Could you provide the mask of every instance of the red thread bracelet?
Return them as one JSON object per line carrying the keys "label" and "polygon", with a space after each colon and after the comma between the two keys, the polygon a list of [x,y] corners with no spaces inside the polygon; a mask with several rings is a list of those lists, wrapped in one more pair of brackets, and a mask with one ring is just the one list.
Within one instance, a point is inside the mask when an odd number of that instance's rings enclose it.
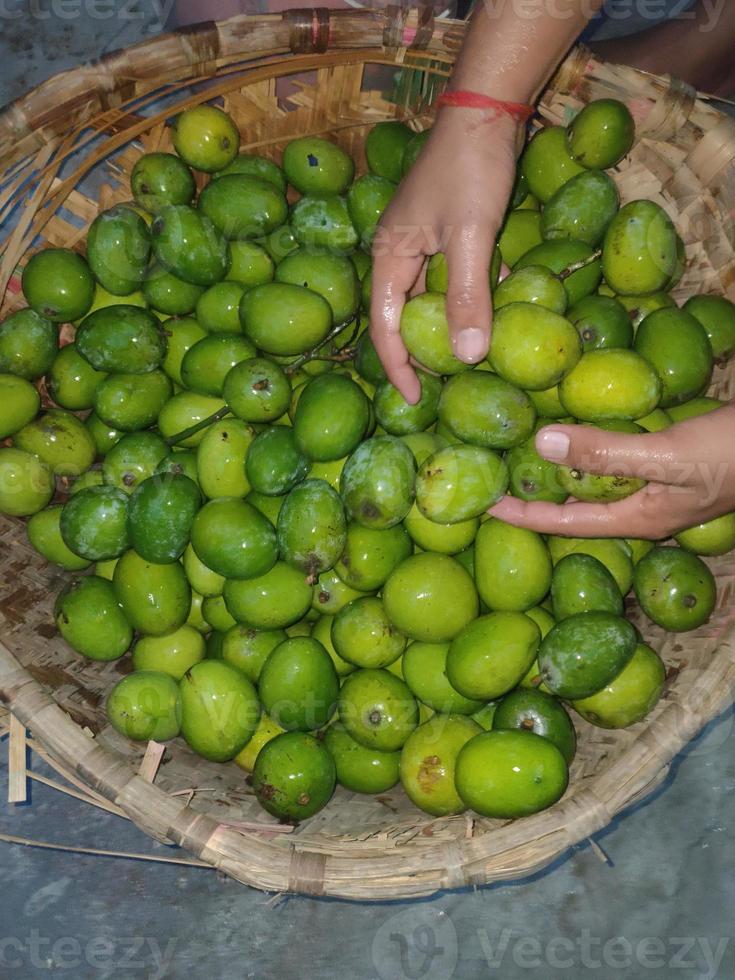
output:
{"label": "red thread bracelet", "polygon": [[526,122],[535,112],[534,105],[498,100],[480,93],[467,90],[458,90],[444,93],[436,100],[436,107],[444,106],[451,107],[478,109],[485,109],[493,111],[498,115],[506,114],[510,116],[519,122]]}

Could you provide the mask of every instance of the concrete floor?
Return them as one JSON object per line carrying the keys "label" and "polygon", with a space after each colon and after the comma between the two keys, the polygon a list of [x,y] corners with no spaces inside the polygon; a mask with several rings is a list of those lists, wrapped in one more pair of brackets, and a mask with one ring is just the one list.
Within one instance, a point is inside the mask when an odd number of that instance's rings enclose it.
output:
{"label": "concrete floor", "polygon": [[[52,975],[73,980],[245,980],[292,980],[351,977],[355,980],[463,980],[540,977],[652,980],[734,980],[735,832],[730,818],[735,800],[735,714],[730,710],[689,747],[656,797],[615,822],[596,838],[611,861],[605,865],[587,844],[575,849],[550,869],[522,882],[437,896],[420,902],[374,905],[290,897],[274,905],[267,896],[202,869],[33,849],[0,842],[0,978],[26,980]],[[167,13],[155,0],[115,0],[115,16],[103,0],[29,0],[6,0],[0,7],[0,105],[53,73],[160,30]],[[177,854],[151,841],[131,825],[35,783],[31,803],[19,807],[0,803],[0,832],[51,842],[154,854]],[[0,802],[6,799],[6,744],[0,744]],[[44,766],[34,759],[33,770],[43,774]]]}

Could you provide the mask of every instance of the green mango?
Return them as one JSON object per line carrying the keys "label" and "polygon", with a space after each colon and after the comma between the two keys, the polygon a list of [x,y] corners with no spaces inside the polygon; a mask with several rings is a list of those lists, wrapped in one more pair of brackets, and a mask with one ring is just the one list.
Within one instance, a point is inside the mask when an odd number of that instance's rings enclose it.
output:
{"label": "green mango", "polygon": [[264,664],[273,650],[288,638],[284,630],[259,631],[245,625],[237,624],[229,629],[224,635],[222,643],[222,659],[246,675],[253,684],[257,684]]}
{"label": "green mango", "polygon": [[340,722],[334,722],[325,730],[324,743],[334,762],[338,784],[353,792],[368,794],[377,794],[387,792],[399,781],[400,752],[384,752],[362,746],[350,736]]}
{"label": "green mango", "polygon": [[212,570],[199,559],[190,543],[186,548],[183,555],[183,564],[186,575],[193,589],[205,598],[218,596],[222,594],[225,580],[223,576]]}
{"label": "green mango", "polygon": [[[238,282],[224,280],[211,286],[201,294],[196,304],[196,322],[203,336],[205,332],[231,333],[237,334],[242,331],[239,314],[239,305],[246,288]],[[169,338],[169,350],[171,345]]]}
{"label": "green mango", "polygon": [[455,772],[457,757],[466,744],[482,732],[481,727],[469,717],[451,716],[431,718],[419,726],[408,738],[401,752],[400,769],[401,783],[409,799],[423,811],[438,817],[462,813],[467,809],[467,805],[458,794],[455,782]]}
{"label": "green mango", "polygon": [[58,330],[54,323],[30,309],[21,309],[4,319],[0,325],[0,372],[12,374],[29,381],[35,380],[49,371],[57,355],[59,349]]}
{"label": "green mango", "polygon": [[190,316],[182,316],[180,317],[172,317],[164,321],[163,329],[166,336],[167,346],[166,354],[161,365],[162,370],[176,385],[184,386],[181,374],[182,363],[185,355],[197,342],[208,336],[207,331],[203,329],[195,318]]}
{"label": "green mango", "polygon": [[233,282],[245,291],[273,280],[275,268],[273,260],[261,246],[251,241],[238,240],[230,242],[230,264],[225,281]]}
{"label": "green mango", "polygon": [[314,136],[307,136],[290,141],[284,149],[282,166],[289,183],[302,194],[325,193],[343,193],[351,183],[354,173],[354,164],[352,158],[341,148],[329,140]]}
{"label": "green mango", "polygon": [[716,583],[711,571],[701,558],[682,549],[666,546],[656,546],[641,558],[635,568],[633,583],[636,597],[647,616],[658,625],[670,632],[683,632],[695,629],[707,622],[714,610],[717,594]]}
{"label": "green mango", "polygon": [[198,393],[217,397],[222,396],[225,379],[232,367],[241,362],[255,357],[257,352],[248,339],[240,334],[224,333],[214,333],[206,336],[198,341],[185,353],[181,363],[181,379],[185,387]]}
{"label": "green mango", "polygon": [[404,681],[385,669],[361,669],[351,674],[344,680],[340,693],[338,707],[340,720],[349,734],[360,744],[368,748],[386,752],[393,752],[401,748],[417,725],[419,719],[417,703]]}
{"label": "green mango", "polygon": [[439,417],[463,442],[498,450],[509,449],[524,442],[532,434],[536,418],[536,412],[526,393],[496,375],[475,370],[451,377],[442,388],[438,408]]}
{"label": "green mango", "polygon": [[632,346],[634,330],[626,309],[621,302],[614,298],[601,295],[589,295],[578,301],[567,313],[567,317],[575,326],[579,332],[582,343],[583,352],[605,348],[628,348]]}
{"label": "green mango", "polygon": [[614,578],[623,596],[629,592],[633,582],[633,572],[632,549],[625,540],[606,538],[601,539],[560,537],[548,535],[547,544],[553,563],[557,563],[566,555],[574,553],[591,555],[603,563]]}
{"label": "green mango", "polygon": [[326,725],[334,712],[339,693],[339,680],[331,659],[320,642],[309,636],[289,638],[274,648],[261,669],[258,685],[258,692],[265,710],[276,723],[286,730],[313,731]]}
{"label": "green mango", "polygon": [[[225,402],[221,399],[188,391],[180,391],[168,400],[159,413],[158,428],[162,436],[169,441],[180,433],[226,408]],[[203,429],[193,435],[178,439],[173,444],[182,448],[193,448],[198,446],[203,439],[206,430]]]}
{"label": "green mango", "polygon": [[446,297],[442,292],[426,292],[410,299],[405,305],[402,312],[400,329],[401,337],[409,353],[421,364],[430,371],[442,375],[450,375],[469,370],[469,366],[455,357],[450,344],[448,324],[445,311]]}
{"label": "green mango", "polygon": [[163,371],[157,370],[145,374],[113,373],[107,376],[96,388],[93,400],[94,411],[101,420],[118,431],[138,431],[152,426],[171,397],[173,389],[171,381]]}
{"label": "green mango", "polygon": [[126,434],[111,448],[104,459],[103,472],[105,484],[119,488],[129,495],[144,480],[153,475],[158,465],[167,454],[169,450],[164,440],[157,433],[145,431]]}
{"label": "green mango", "polygon": [[411,639],[430,643],[451,641],[478,613],[478,595],[471,577],[463,566],[450,556],[426,552],[410,556],[394,568],[383,587],[383,600],[388,617],[392,624]]}
{"label": "green mango", "polygon": [[552,692],[562,698],[575,700],[588,697],[600,691],[618,675],[633,657],[638,642],[635,628],[621,616],[602,611],[589,611],[573,615],[554,626],[541,643],[538,659],[541,677]]}
{"label": "green mango", "polygon": [[465,626],[451,642],[446,663],[446,674],[451,685],[465,697],[483,701],[493,700],[515,688],[524,677],[535,660],[540,641],[540,630],[536,623],[520,611],[500,611],[481,616]]}
{"label": "green mango", "polygon": [[150,239],[147,224],[136,210],[122,203],[99,213],[90,226],[87,236],[87,259],[91,270],[98,282],[113,295],[126,296],[140,288],[144,280],[150,252]]}
{"label": "green mango", "polygon": [[94,412],[91,412],[85,421],[85,425],[91,435],[96,448],[97,455],[103,457],[107,454],[114,445],[124,436],[123,432],[119,431],[103,422]]}
{"label": "green mango", "polygon": [[450,647],[450,643],[435,643],[413,642],[406,649],[402,659],[402,672],[404,680],[417,700],[438,712],[447,714],[472,715],[483,707],[483,701],[466,697],[458,692],[449,681],[446,670],[447,658]]}
{"label": "green mango", "polygon": [[22,290],[30,308],[40,316],[57,323],[73,322],[84,316],[91,307],[95,290],[95,280],[85,259],[75,251],[63,248],[45,248],[31,256],[24,268],[21,281]]}
{"label": "green mango", "polygon": [[705,329],[694,316],[680,309],[662,309],[649,314],[638,328],[633,348],[652,365],[661,380],[662,392],[660,406],[665,408],[685,402],[700,394],[710,384],[714,365],[713,351]]}
{"label": "green mango", "polygon": [[185,281],[166,269],[159,262],[154,262],[151,266],[142,287],[142,291],[148,306],[155,311],[171,316],[180,316],[192,313],[198,301],[205,291],[206,287]]}
{"label": "green mango", "polygon": [[253,357],[234,366],[225,378],[223,393],[227,405],[238,418],[254,423],[275,421],[283,416],[289,407],[292,397],[291,381],[279,364],[267,357]]}
{"label": "green mango", "polygon": [[387,376],[368,332],[361,334],[355,346],[356,350],[354,360],[355,368],[362,378],[377,386],[385,381]]}
{"label": "green mango", "polygon": [[658,204],[647,200],[629,202],[621,209],[608,227],[603,244],[602,269],[606,281],[614,291],[621,294],[638,296],[653,293],[666,288],[674,272],[677,262],[677,234],[671,219]]}
{"label": "green mango", "polygon": [[509,450],[504,457],[509,475],[509,489],[513,496],[529,501],[545,501],[559,504],[564,502],[568,495],[559,478],[559,467],[539,455],[535,446],[536,431],[549,421],[542,419],[536,426],[532,435],[523,442]]}
{"label": "green mango", "polygon": [[493,610],[524,611],[536,605],[543,600],[550,588],[552,576],[551,558],[543,538],[535,532],[510,525],[496,519],[491,519],[481,524],[475,542],[475,582],[481,599]]}
{"label": "green mango", "polygon": [[551,590],[554,617],[559,622],[575,614],[591,611],[602,611],[622,616],[624,612],[622,595],[613,576],[599,560],[590,555],[578,554],[570,554],[561,559],[554,568],[552,577]]}
{"label": "green mango", "polygon": [[191,531],[191,542],[197,555],[203,563],[214,571],[229,578],[247,578],[252,579],[265,573],[274,565],[278,554],[275,530],[268,520],[255,508],[243,500],[235,497],[222,497],[210,501],[203,506],[194,519]]}
{"label": "green mango", "polygon": [[567,294],[562,281],[547,268],[543,266],[529,266],[513,272],[498,284],[493,293],[493,307],[496,311],[512,303],[521,302],[536,304],[561,315],[565,313],[568,301]]}
{"label": "green mango", "polygon": [[63,507],[60,505],[48,507],[32,516],[27,522],[26,529],[29,541],[36,551],[49,561],[68,571],[80,571],[89,567],[91,561],[75,553],[66,545],[60,530],[60,519]]}
{"label": "green mango", "polygon": [[666,667],[657,653],[645,644],[639,642],[632,658],[620,673],[601,690],[587,698],[573,701],[572,706],[585,720],[598,727],[609,729],[625,728],[645,718],[659,701],[664,689],[666,678]]}
{"label": "green mango", "polygon": [[458,523],[481,515],[500,499],[507,489],[509,480],[507,468],[501,457],[489,449],[480,446],[460,444],[442,449],[425,460],[419,469],[416,480],[416,502],[420,511],[428,518],[439,523]]}
{"label": "green mango", "polygon": [[675,539],[680,546],[686,550],[698,555],[711,556],[718,556],[729,553],[735,548],[735,512],[730,512],[719,517],[684,530],[675,535]]}
{"label": "green mango", "polygon": [[345,544],[341,555],[335,566],[335,570],[346,585],[361,592],[369,592],[379,589],[385,582],[395,567],[412,553],[411,542],[406,529],[401,523],[386,529],[367,528],[352,520],[347,527]]}
{"label": "green mango", "polygon": [[65,346],[59,351],[46,377],[46,386],[49,394],[58,405],[71,411],[82,411],[92,408],[95,392],[98,386],[107,376],[105,372],[96,371],[85,358],[80,355],[75,344],[73,343]]}
{"label": "green mango", "polygon": [[403,174],[402,169],[402,159],[404,150],[415,134],[405,123],[397,120],[389,120],[376,123],[369,131],[365,143],[365,154],[371,172],[398,184]]}
{"label": "green mango", "polygon": [[546,126],[537,132],[528,144],[521,158],[520,167],[526,179],[530,190],[543,204],[547,204],[558,190],[576,175],[584,172],[584,167],[572,158],[567,148],[566,130],[559,126]]}
{"label": "green mango", "polygon": [[513,730],[530,731],[548,740],[557,747],[564,757],[567,764],[571,764],[576,751],[576,736],[574,727],[564,707],[556,698],[540,690],[520,688],[505,695],[494,710],[492,730]]}
{"label": "green mango", "polygon": [[60,518],[60,530],[63,541],[71,551],[91,561],[101,561],[117,558],[131,546],[128,531],[128,497],[123,491],[111,486],[90,486],[75,493],[64,506]]}
{"label": "green mango", "polygon": [[346,539],[346,523],[343,504],[339,494],[326,481],[309,479],[292,489],[286,498],[278,515],[277,530],[278,547],[281,559],[306,573],[309,584],[313,584],[320,573],[334,566],[344,550]]}
{"label": "green mango", "polygon": [[340,490],[348,516],[363,526],[376,529],[390,528],[400,523],[409,511],[415,497],[416,462],[410,449],[400,439],[390,436],[380,436],[366,440],[358,446],[345,463],[340,481]]}
{"label": "green mango", "polygon": [[299,247],[290,224],[285,223],[259,241],[261,245],[276,264]]}
{"label": "green mango", "polygon": [[701,396],[689,400],[683,403],[671,406],[667,409],[667,413],[673,423],[680,422],[690,418],[699,417],[721,408],[728,403],[715,398],[705,396]]}
{"label": "green mango", "polygon": [[166,351],[166,342],[159,320],[150,312],[135,306],[120,304],[97,310],[85,318],[77,329],[75,341],[78,352],[98,371],[142,374],[152,371],[161,365]]}
{"label": "green mango", "polygon": [[725,361],[730,358],[735,351],[735,304],[723,296],[709,295],[697,295],[689,298],[683,306],[683,310],[696,318],[705,329],[712,348],[713,354],[717,361]]}
{"label": "green mango", "polygon": [[37,455],[56,475],[77,476],[90,468],[95,459],[96,449],[91,436],[81,420],[71,413],[60,409],[50,409],[15,433],[13,439],[16,449]]}
{"label": "green mango", "polygon": [[54,615],[57,627],[63,638],[75,651],[92,660],[109,661],[118,659],[124,655],[130,647],[133,639],[133,630],[119,603],[111,582],[94,575],[89,575],[72,581],[59,595],[55,604]]}
{"label": "green mango", "polygon": [[495,315],[488,359],[491,366],[504,380],[517,387],[532,390],[545,390],[560,382],[576,365],[581,355],[581,341],[575,328],[567,319],[548,309],[529,303],[514,303],[499,309]]}
{"label": "green mango", "polygon": [[533,266],[544,266],[560,277],[569,268],[581,262],[588,263],[569,275],[564,275],[563,282],[570,307],[586,296],[595,292],[600,282],[602,271],[600,260],[592,258],[595,254],[594,249],[586,243],[564,239],[548,240],[529,250],[515,263],[514,271]]}
{"label": "green mango", "polygon": [[394,182],[375,174],[365,174],[357,179],[347,191],[347,206],[350,218],[364,247],[369,248],[374,236],[376,227],[382,215],[394,195],[397,188]]}
{"label": "green mango", "polygon": [[619,195],[614,181],[606,174],[598,170],[588,170],[573,177],[558,190],[546,205],[541,216],[541,233],[545,240],[563,239],[581,241],[595,248],[601,242],[609,225],[619,209]]}
{"label": "green mango", "polygon": [[168,205],[160,210],[151,227],[153,253],[160,264],[179,278],[199,286],[210,286],[225,277],[229,266],[229,250],[227,240],[206,215],[187,205]]}
{"label": "green mango", "polygon": [[378,386],[374,396],[373,405],[377,422],[389,434],[400,436],[425,430],[436,421],[440,394],[442,389],[441,380],[418,370],[421,393],[419,401],[412,405],[407,403],[399,391],[387,380]]}
{"label": "green mango", "polygon": [[180,732],[181,718],[181,701],[178,683],[168,673],[149,670],[145,670],[126,676],[116,684],[108,696],[106,705],[107,715],[111,725],[122,735],[134,741],[149,741],[164,742],[177,736]]}
{"label": "green mango", "polygon": [[566,142],[568,150],[574,160],[586,167],[601,170],[610,168],[618,164],[632,149],[635,139],[635,124],[632,116],[626,105],[616,99],[598,99],[587,104],[575,117],[566,129]]}
{"label": "green mango", "polygon": [[212,180],[230,174],[240,174],[268,181],[285,195],[287,188],[287,182],[283,170],[271,160],[265,157],[241,152],[226,166],[212,175]]}
{"label": "green mango", "polygon": [[3,406],[3,414],[0,420],[0,441],[13,435],[34,420],[39,410],[41,402],[37,388],[25,379],[12,374],[0,374],[0,402]]}
{"label": "green mango", "polygon": [[442,554],[455,555],[471,546],[479,526],[479,520],[474,518],[454,523],[438,523],[424,516],[415,503],[403,523],[412,541],[421,549]]}
{"label": "green mango", "polygon": [[677,304],[668,292],[656,292],[645,296],[630,296],[620,295],[616,297],[618,301],[628,313],[632,325],[635,331],[647,316],[654,311],[667,308],[676,308]]}
{"label": "green mango", "polygon": [[280,630],[297,623],[311,607],[312,589],[303,573],[282,561],[277,561],[266,573],[255,578],[243,579],[228,579],[224,588],[224,599],[228,610],[235,620],[261,630]]}
{"label": "green mango", "polygon": [[313,348],[324,340],[332,325],[331,309],[327,301],[317,293],[302,286],[285,283],[266,283],[245,293],[240,304],[240,315],[244,332],[258,348],[268,354],[281,355],[297,355]]}
{"label": "green mango", "polygon": [[203,104],[191,107],[178,114],[171,124],[171,133],[175,151],[191,167],[209,174],[218,171],[231,164],[237,155],[240,141],[240,135],[236,125],[228,114],[216,106]]}
{"label": "green mango", "polygon": [[201,503],[201,497],[198,486],[185,475],[168,474],[150,477],[140,484],[130,498],[128,513],[128,529],[131,545],[141,557],[147,561],[162,564],[176,561],[183,553],[189,541],[191,526]]}
{"label": "green mango", "polygon": [[309,194],[300,198],[291,210],[290,221],[294,236],[301,246],[316,249],[325,249],[339,253],[350,253],[360,242],[360,237],[350,218],[346,200],[337,194],[325,194],[313,195]]}
{"label": "green mango", "polygon": [[280,261],[276,269],[275,278],[277,282],[305,287],[322,296],[331,307],[333,320],[335,324],[345,321],[356,313],[360,297],[359,280],[350,257],[299,248]]}
{"label": "green mango", "polygon": [[207,659],[196,664],[185,674],[180,683],[181,701],[181,732],[188,745],[199,755],[214,762],[225,762],[235,757],[253,736],[260,718],[260,706],[254,686],[244,675],[229,665],[220,661]]}
{"label": "green mango", "polygon": [[[317,612],[321,617],[314,626],[315,631],[321,619],[329,620],[341,609],[354,599],[363,596],[366,592],[355,589],[341,579],[334,568],[320,574],[313,587],[312,610]],[[325,646],[329,653],[329,645],[318,631],[314,634]]]}
{"label": "green mango", "polygon": [[193,175],[183,160],[173,154],[158,152],[142,154],[136,161],[132,170],[130,179],[133,196],[137,204],[152,214],[156,214],[166,206],[179,204],[188,205],[195,196],[196,187]]}
{"label": "green mango", "polygon": [[198,208],[227,239],[255,239],[271,232],[283,224],[288,216],[288,208],[284,194],[269,181],[239,173],[228,173],[210,181],[199,194]]}
{"label": "green mango", "polygon": [[171,633],[163,636],[141,636],[134,646],[132,661],[135,671],[155,671],[167,673],[178,682],[192,666],[205,658],[205,640],[199,631],[188,625],[184,625]]}
{"label": "green mango", "polygon": [[157,636],[173,632],[186,622],[191,606],[191,590],[180,562],[162,564],[149,562],[133,550],[128,550],[119,560],[113,575],[113,586],[119,602],[129,622],[140,633]]}
{"label": "green mango", "polygon": [[520,210],[512,210],[508,214],[502,227],[498,240],[498,246],[504,263],[511,268],[528,252],[543,242],[543,236],[541,230],[541,215],[538,211]]}
{"label": "green mango", "polygon": [[256,492],[269,496],[277,496],[286,494],[303,481],[309,472],[311,462],[297,447],[292,429],[286,426],[279,425],[266,428],[257,435],[247,450],[245,461],[245,473],[250,484]]}
{"label": "green mango", "polygon": [[[234,617],[229,613],[222,595],[204,598],[202,604],[202,614],[205,621],[214,630],[224,633],[236,624]],[[221,660],[221,648],[218,655]]]}
{"label": "green mango", "polygon": [[357,447],[364,435],[369,421],[369,401],[358,384],[343,375],[333,373],[315,378],[307,384],[299,400],[294,417],[293,428],[296,446],[311,459],[321,461],[338,460],[349,454]]}
{"label": "green mango", "polygon": [[559,386],[559,396],[562,404],[569,414],[578,419],[593,423],[605,420],[633,420],[647,415],[657,407],[661,399],[662,387],[661,381],[653,366],[637,351],[624,349],[606,348],[586,352],[572,370],[562,380]]}
{"label": "green mango", "polygon": [[215,423],[207,429],[197,449],[196,456],[197,480],[204,496],[209,498],[234,497],[245,497],[250,490],[250,483],[246,474],[244,463],[246,456],[255,437],[255,429],[241,420],[229,418]]}
{"label": "green mango", "polygon": [[334,791],[336,780],[335,764],[329,752],[319,740],[305,732],[284,732],[268,740],[259,753],[254,764],[252,781],[255,795],[265,810],[282,821],[298,822],[312,816],[326,806]]}

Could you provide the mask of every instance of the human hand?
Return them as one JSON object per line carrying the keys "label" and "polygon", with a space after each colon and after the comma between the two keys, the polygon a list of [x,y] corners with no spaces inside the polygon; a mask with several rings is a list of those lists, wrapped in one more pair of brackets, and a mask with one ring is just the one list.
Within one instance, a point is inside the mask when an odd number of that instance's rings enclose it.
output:
{"label": "human hand", "polygon": [[513,186],[521,126],[508,116],[494,118],[478,111],[452,108],[440,113],[427,144],[383,215],[373,245],[371,336],[389,379],[411,404],[420,398],[420,385],[400,335],[401,314],[408,295],[420,278],[426,257],[440,251],[445,252],[448,270],[447,316],[453,350],[458,358],[470,364],[480,362],[488,351],[492,311],[489,278],[491,256]]}
{"label": "human hand", "polygon": [[572,501],[559,505],[542,502],[525,502],[507,495],[490,510],[491,515],[511,524],[544,533],[577,537],[629,537],[658,540],[735,510],[735,405],[728,405],[709,414],[688,420],[656,433],[635,435],[617,433],[582,425],[551,425],[540,430],[536,437],[536,449],[545,459],[595,474],[633,476],[649,481],[645,487],[624,500],[608,504],[583,503]]}

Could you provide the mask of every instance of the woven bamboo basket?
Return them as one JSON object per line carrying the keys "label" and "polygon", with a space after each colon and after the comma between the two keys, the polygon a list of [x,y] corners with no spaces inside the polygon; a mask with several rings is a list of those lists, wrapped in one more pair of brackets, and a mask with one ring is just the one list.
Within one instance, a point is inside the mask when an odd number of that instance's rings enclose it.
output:
{"label": "woven bamboo basket", "polygon": [[[438,819],[419,813],[398,788],[376,799],[339,790],[324,811],[297,828],[283,826],[261,811],[242,772],[234,764],[214,765],[194,756],[181,740],[144,750],[112,732],[104,716],[104,696],[128,665],[89,663],[68,649],[54,629],[51,605],[66,576],[46,564],[29,546],[22,522],[1,518],[0,527],[0,700],[7,705],[0,726],[11,730],[12,792],[21,795],[26,743],[56,768],[73,794],[130,819],[158,840],[182,846],[200,861],[263,890],[368,899],[404,898],[531,873],[607,825],[615,815],[659,786],[674,755],[732,700],[735,683],[735,633],[730,628],[735,555],[710,562],[720,588],[717,608],[709,624],[686,636],[665,635],[631,607],[630,616],[668,663],[666,695],[646,721],[620,733],[598,730],[575,718],[580,738],[567,795],[549,811],[511,823],[467,815]],[[171,148],[167,120],[179,109],[214,99],[236,118],[245,149],[278,158],[288,139],[309,133],[332,137],[355,157],[359,171],[365,169],[363,142],[370,125],[382,119],[403,118],[418,131],[432,122],[431,100],[443,87],[463,37],[463,23],[432,19],[430,13],[390,7],[380,11],[293,10],[283,15],[238,18],[160,37],[52,79],[0,113],[0,222],[12,228],[3,245],[0,278],[3,316],[22,305],[17,276],[31,251],[45,244],[82,248],[87,226],[100,209],[129,198],[128,173],[140,152]],[[542,98],[540,121],[565,122],[586,102],[606,96],[627,102],[637,120],[638,144],[614,174],[624,201],[645,196],[659,202],[672,215],[686,243],[687,269],[678,293],[711,292],[735,296],[735,124],[683,83],[597,62],[582,48],[566,60]],[[735,380],[735,365],[718,368],[712,391],[729,399]],[[402,92],[396,101],[380,91]]]}

